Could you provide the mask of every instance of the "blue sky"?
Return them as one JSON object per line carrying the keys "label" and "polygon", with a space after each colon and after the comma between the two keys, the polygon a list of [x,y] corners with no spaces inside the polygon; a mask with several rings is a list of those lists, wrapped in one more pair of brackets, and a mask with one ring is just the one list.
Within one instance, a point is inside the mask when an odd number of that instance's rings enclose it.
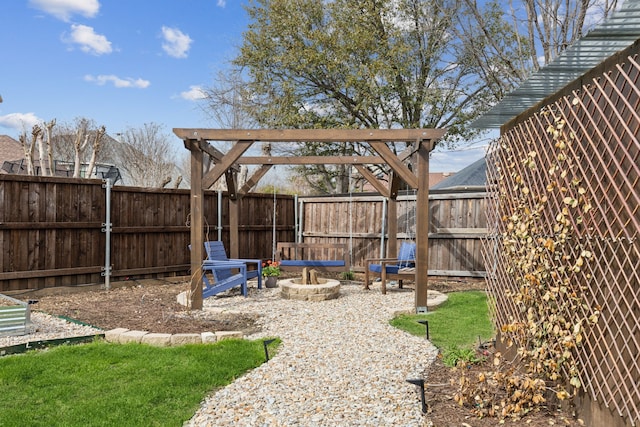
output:
{"label": "blue sky", "polygon": [[[242,6],[247,1],[233,0],[4,0],[0,5],[0,51],[3,59],[0,68],[0,133],[16,138],[23,129],[30,130],[33,124],[55,118],[59,122],[71,123],[76,117],[85,117],[105,126],[112,137],[130,127],[140,127],[146,123],[159,123],[169,135],[174,127],[217,127],[201,109],[198,100],[198,88],[210,86],[217,72],[225,69],[234,55],[249,21]],[[455,152],[437,150],[432,157],[431,172],[456,171],[483,156],[486,142]],[[176,138],[176,149],[182,147],[181,141]]]}

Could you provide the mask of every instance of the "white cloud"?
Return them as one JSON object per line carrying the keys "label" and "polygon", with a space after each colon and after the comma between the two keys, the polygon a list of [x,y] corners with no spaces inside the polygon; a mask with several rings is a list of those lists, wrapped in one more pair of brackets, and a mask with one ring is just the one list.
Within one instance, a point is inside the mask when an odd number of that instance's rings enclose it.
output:
{"label": "white cloud", "polygon": [[220,7],[224,8],[226,5],[226,1],[224,0],[218,0],[217,2],[217,6]]}
{"label": "white cloud", "polygon": [[73,14],[78,14],[90,18],[96,16],[100,8],[100,4],[98,0],[30,0],[29,3],[31,7],[38,9],[50,14],[63,21],[68,22]]}
{"label": "white cloud", "polygon": [[188,35],[183,33],[178,28],[171,28],[163,26],[162,29],[162,35],[164,42],[162,45],[163,50],[170,56],[177,58],[187,58],[187,53],[193,40]]}
{"label": "white cloud", "polygon": [[73,24],[71,27],[71,33],[69,37],[63,38],[67,43],[71,43],[79,45],[81,50],[86,53],[90,53],[96,55],[108,54],[112,52],[111,44],[104,35],[97,34],[92,27],[77,24]]}
{"label": "white cloud", "polygon": [[13,113],[2,116],[0,116],[0,126],[3,127],[14,129],[19,132],[28,131],[35,125],[42,122],[43,120],[37,117],[35,114],[30,112],[31,113]]}
{"label": "white cloud", "polygon": [[148,80],[128,78],[121,78],[114,75],[100,75],[96,76],[90,75],[85,75],[84,80],[88,82],[96,83],[98,85],[102,86],[108,83],[112,83],[114,87],[119,88],[146,88],[151,84]]}
{"label": "white cloud", "polygon": [[193,85],[191,86],[190,86],[188,91],[184,91],[180,93],[180,97],[187,100],[194,101],[205,98],[206,94],[200,86]]}

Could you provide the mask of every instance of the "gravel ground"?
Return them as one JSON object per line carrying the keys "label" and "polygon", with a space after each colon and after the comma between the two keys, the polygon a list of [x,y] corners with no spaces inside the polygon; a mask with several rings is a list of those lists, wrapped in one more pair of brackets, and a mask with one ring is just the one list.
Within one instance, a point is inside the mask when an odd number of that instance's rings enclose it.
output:
{"label": "gravel ground", "polygon": [[0,337],[0,348],[36,341],[94,335],[104,332],[100,330],[92,327],[77,324],[43,313],[32,311],[30,317],[32,324],[30,328],[32,332],[24,335],[3,337]]}
{"label": "gravel ground", "polygon": [[261,332],[246,338],[253,339],[277,336],[283,340],[279,352],[271,360],[208,397],[195,415],[186,425],[194,427],[213,426],[419,426],[428,424],[421,413],[420,398],[417,387],[405,381],[411,378],[420,378],[425,369],[435,358],[437,350],[430,342],[395,329],[388,324],[395,312],[414,308],[414,292],[396,290],[383,295],[377,290],[363,291],[360,286],[343,285],[339,299],[320,302],[281,300],[278,289],[265,289],[254,292],[248,297],[208,298],[204,309],[216,311],[236,311],[260,314]]}

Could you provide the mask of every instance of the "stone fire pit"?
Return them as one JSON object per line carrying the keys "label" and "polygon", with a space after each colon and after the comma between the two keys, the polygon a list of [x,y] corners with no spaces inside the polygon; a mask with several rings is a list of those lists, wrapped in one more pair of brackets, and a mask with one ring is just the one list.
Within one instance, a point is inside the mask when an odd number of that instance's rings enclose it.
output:
{"label": "stone fire pit", "polygon": [[318,284],[301,284],[302,280],[299,278],[294,278],[292,279],[282,279],[277,282],[281,289],[281,297],[284,299],[303,300],[314,301],[321,301],[338,298],[340,291],[340,282],[337,280],[317,278]]}

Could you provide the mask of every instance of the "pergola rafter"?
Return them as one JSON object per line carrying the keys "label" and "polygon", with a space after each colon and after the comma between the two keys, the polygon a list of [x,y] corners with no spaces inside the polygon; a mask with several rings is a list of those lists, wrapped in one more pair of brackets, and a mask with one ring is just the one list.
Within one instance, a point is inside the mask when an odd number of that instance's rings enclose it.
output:
{"label": "pergola rafter", "polygon": [[[428,224],[429,220],[428,201],[429,152],[433,149],[437,140],[443,137],[446,131],[441,129],[286,129],[196,129],[174,128],[174,132],[191,152],[191,272],[199,271],[203,257],[203,192],[208,189],[222,176],[226,175],[230,196],[229,201],[230,223],[230,257],[235,258],[239,257],[238,234],[238,200],[252,189],[273,165],[282,164],[292,165],[313,164],[351,164],[387,199],[388,218],[395,218],[397,213],[397,194],[402,180],[417,192],[416,238],[415,307],[417,312],[426,311],[427,304],[428,240]],[[256,142],[284,143],[325,142],[353,142],[368,143],[377,156],[312,156],[303,157],[281,156],[242,156]],[[236,184],[236,167],[241,164],[256,164],[260,165],[242,188],[238,189]],[[387,164],[392,169],[388,187],[381,182],[366,168],[365,164]],[[387,254],[396,254],[397,221],[389,221]],[[225,154],[211,146],[207,141],[234,141],[232,148]],[[411,143],[410,147],[399,155],[394,154],[387,144],[396,142]],[[202,292],[192,292],[191,297],[191,308],[202,309]],[[215,164],[212,170],[205,173],[203,167],[203,157],[205,153],[210,156]],[[417,160],[416,172],[412,171],[403,161],[414,155]],[[202,289],[202,279],[193,273],[192,280],[192,289]]]}

